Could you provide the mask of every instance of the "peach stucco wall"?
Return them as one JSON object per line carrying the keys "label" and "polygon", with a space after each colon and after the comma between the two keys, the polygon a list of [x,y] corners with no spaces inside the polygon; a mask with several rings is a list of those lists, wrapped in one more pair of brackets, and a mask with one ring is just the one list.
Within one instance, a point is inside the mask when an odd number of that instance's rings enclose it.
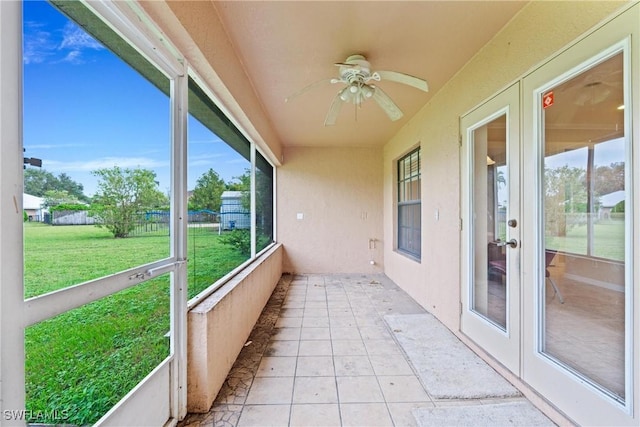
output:
{"label": "peach stucco wall", "polygon": [[[460,296],[460,204],[459,117],[520,78],[604,19],[621,6],[620,2],[560,2],[531,2],[492,40],[410,120],[396,136],[384,146],[383,160],[384,174],[384,247],[385,273],[453,331],[459,330]],[[419,264],[394,251],[394,197],[393,193],[394,183],[393,164],[396,159],[417,143],[422,148],[422,258]]]}
{"label": "peach stucco wall", "polygon": [[[332,147],[321,148],[299,147],[289,147],[285,149],[283,165],[277,170],[277,207],[278,241],[285,245],[283,271],[296,273],[351,272],[369,273],[382,271],[383,264],[382,249],[382,148],[354,148]],[[373,260],[375,265],[369,263]]]}
{"label": "peach stucco wall", "polygon": [[213,294],[201,301],[188,312],[187,406],[189,412],[205,412],[209,410],[234,363],[277,284],[282,274],[282,247],[279,243],[262,255]]}

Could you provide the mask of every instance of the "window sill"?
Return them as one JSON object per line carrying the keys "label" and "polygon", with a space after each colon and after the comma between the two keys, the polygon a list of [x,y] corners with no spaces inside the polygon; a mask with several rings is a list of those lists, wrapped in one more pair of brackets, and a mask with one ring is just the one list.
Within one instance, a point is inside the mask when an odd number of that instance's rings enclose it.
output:
{"label": "window sill", "polygon": [[420,264],[421,264],[421,257],[406,251],[399,249],[395,248],[394,252]]}

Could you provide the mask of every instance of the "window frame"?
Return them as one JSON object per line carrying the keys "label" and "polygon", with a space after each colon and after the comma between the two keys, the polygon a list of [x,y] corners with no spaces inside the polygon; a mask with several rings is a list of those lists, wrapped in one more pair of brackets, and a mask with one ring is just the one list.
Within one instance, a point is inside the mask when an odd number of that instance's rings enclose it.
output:
{"label": "window frame", "polygon": [[[421,188],[422,182],[421,175],[421,146],[416,146],[395,161],[396,173],[396,222],[395,226],[396,234],[396,250],[400,253],[418,261],[421,261]],[[410,209],[415,212],[416,206],[418,212],[411,224],[407,225],[403,219],[403,212]],[[405,242],[404,235],[417,235],[417,242],[407,239],[409,242]],[[415,170],[411,166],[414,156],[417,156]],[[409,198],[406,194],[407,183],[409,183]],[[409,165],[409,170],[405,169],[405,165]],[[411,183],[417,180],[417,185]],[[418,194],[415,198],[414,190]],[[406,234],[402,231],[409,232]]]}

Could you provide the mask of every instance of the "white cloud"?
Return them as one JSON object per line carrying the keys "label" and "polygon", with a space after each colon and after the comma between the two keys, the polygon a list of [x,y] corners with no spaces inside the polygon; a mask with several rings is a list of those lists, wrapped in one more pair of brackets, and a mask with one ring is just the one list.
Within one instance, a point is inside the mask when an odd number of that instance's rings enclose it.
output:
{"label": "white cloud", "polygon": [[206,144],[215,144],[223,142],[220,138],[216,137],[217,138],[205,139],[195,139],[197,140],[190,139],[187,143],[191,145]]}
{"label": "white cloud", "polygon": [[61,61],[64,62],[68,62],[74,64],[80,64],[84,62],[81,58],[81,53],[79,50],[75,50],[68,53],[67,54]]}
{"label": "white cloud", "polygon": [[68,21],[62,31],[63,33],[63,37],[59,47],[61,49],[69,49],[73,51],[79,51],[85,49],[90,49],[99,50],[103,49],[103,46],[87,33],[75,24]]}
{"label": "white cloud", "polygon": [[151,169],[170,166],[168,161],[159,161],[155,159],[142,157],[105,157],[103,158],[86,161],[80,161],[66,162],[51,160],[44,162],[43,166],[46,166],[47,170],[68,172],[79,171],[93,171],[98,169],[109,168],[116,166],[123,168],[138,168]]}
{"label": "white cloud", "polygon": [[220,153],[201,153],[203,154],[194,155],[190,155],[189,158],[189,163],[196,162],[207,161],[217,159],[221,157],[224,157],[224,154]]}
{"label": "white cloud", "polygon": [[55,44],[51,39],[51,34],[48,32],[43,30],[43,25],[33,21],[29,21],[24,23],[24,37],[23,60],[24,64],[35,64],[44,62],[53,55],[56,48]]}
{"label": "white cloud", "polygon": [[243,158],[236,158],[227,161],[224,163],[231,164],[239,164],[239,163],[243,164],[247,164],[247,168],[249,164],[249,161]]}
{"label": "white cloud", "polygon": [[189,163],[189,167],[206,166],[211,167],[213,166],[213,162],[210,160],[205,159],[201,159],[201,160],[190,161]]}
{"label": "white cloud", "polygon": [[25,150],[49,149],[72,148],[85,146],[82,144],[69,143],[65,144],[43,144],[25,145]]}
{"label": "white cloud", "polygon": [[84,62],[82,52],[88,49],[95,50],[100,50],[104,47],[91,36],[75,24],[68,21],[62,31],[63,33],[61,42],[59,48],[63,52],[69,50],[61,61],[73,64],[81,64]]}
{"label": "white cloud", "polygon": [[[66,62],[74,64],[79,64],[83,63],[83,52],[87,50],[101,50],[105,48],[91,36],[73,22],[67,22],[62,30],[62,36],[61,41],[53,40],[59,38],[54,36],[51,32],[45,30],[44,24],[32,21],[25,22],[23,61],[26,64],[37,64],[49,61],[54,62]],[[63,55],[62,59],[59,55]]]}

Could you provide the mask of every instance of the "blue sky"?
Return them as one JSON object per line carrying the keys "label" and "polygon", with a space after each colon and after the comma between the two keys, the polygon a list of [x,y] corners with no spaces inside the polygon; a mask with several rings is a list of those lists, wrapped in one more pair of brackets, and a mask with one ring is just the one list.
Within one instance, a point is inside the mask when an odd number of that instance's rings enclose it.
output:
{"label": "blue sky", "polygon": [[[594,162],[595,166],[609,166],[613,163],[621,162],[625,162],[625,141],[623,137],[610,140],[595,145],[594,158]],[[551,156],[545,158],[545,167],[552,168],[558,168],[566,165],[578,167],[586,169],[587,165],[587,147],[561,153]]]}
{"label": "blue sky", "polygon": [[[24,116],[23,139],[26,157],[34,157],[43,159],[43,169],[57,175],[63,172],[84,186],[85,194],[91,196],[96,190],[97,181],[90,171],[117,165],[124,168],[146,168],[156,171],[160,190],[166,192],[170,186],[169,169],[169,140],[170,136],[169,101],[165,95],[45,1],[25,1],[24,6]],[[243,173],[248,163],[225,143],[194,119],[189,119],[189,189],[193,189],[197,178],[210,168],[215,169],[226,182]]]}

